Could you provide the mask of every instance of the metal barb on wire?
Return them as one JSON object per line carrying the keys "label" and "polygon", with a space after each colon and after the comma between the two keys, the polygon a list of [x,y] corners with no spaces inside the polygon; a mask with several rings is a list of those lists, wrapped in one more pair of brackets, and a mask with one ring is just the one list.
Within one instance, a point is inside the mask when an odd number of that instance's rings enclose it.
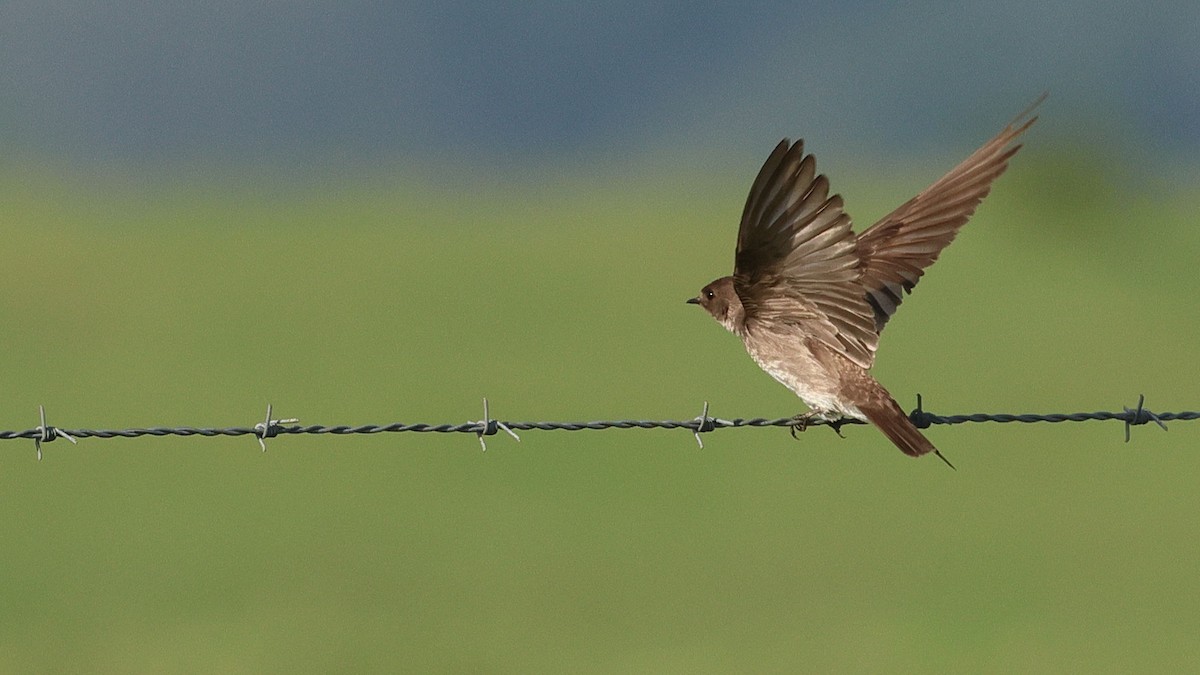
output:
{"label": "metal barb on wire", "polygon": [[919,393],[916,394],[916,408],[909,413],[909,418],[918,429],[925,429],[931,426],[930,415],[924,411],[922,395]]}
{"label": "metal barb on wire", "polygon": [[520,437],[505,423],[491,418],[489,412],[489,405],[487,397],[483,398],[483,420],[479,421],[468,421],[468,424],[479,426],[476,432],[482,451],[486,452],[487,448],[484,436],[488,436],[495,435],[499,430],[503,430],[517,441],[520,442]]}
{"label": "metal barb on wire", "polygon": [[39,409],[40,425],[34,430],[39,433],[34,437],[37,460],[41,461],[43,455],[41,445],[44,442],[48,443],[60,437],[65,438],[73,444],[77,444],[77,440],[66,432],[58,428],[47,425],[44,406],[39,405]]}
{"label": "metal barb on wire", "polygon": [[704,449],[703,441],[701,437],[701,433],[706,433],[716,429],[715,420],[708,415],[709,411],[709,401],[704,401],[701,415],[695,419],[696,427],[693,432],[696,441],[700,449]]}
{"label": "metal barb on wire", "polygon": [[1168,430],[1164,421],[1158,416],[1149,410],[1144,408],[1145,395],[1140,393],[1137,407],[1134,411],[1125,406],[1124,409],[1128,416],[1125,421],[1124,427],[1125,433],[1125,443],[1130,442],[1131,436],[1131,426],[1145,424],[1152,421],[1165,431]]}
{"label": "metal barb on wire", "polygon": [[264,454],[267,450],[264,439],[277,437],[280,426],[284,424],[294,424],[300,421],[298,418],[293,418],[274,420],[272,418],[272,405],[268,402],[266,416],[264,422],[256,424],[253,428],[256,437]]}

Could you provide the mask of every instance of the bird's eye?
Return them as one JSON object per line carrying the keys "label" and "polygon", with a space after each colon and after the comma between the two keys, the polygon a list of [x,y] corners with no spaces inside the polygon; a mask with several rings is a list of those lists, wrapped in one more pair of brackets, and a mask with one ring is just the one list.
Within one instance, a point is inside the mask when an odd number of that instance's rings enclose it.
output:
{"label": "bird's eye", "polygon": [[706,290],[705,293],[705,297],[708,299],[712,299],[715,297],[715,293],[711,290]]}

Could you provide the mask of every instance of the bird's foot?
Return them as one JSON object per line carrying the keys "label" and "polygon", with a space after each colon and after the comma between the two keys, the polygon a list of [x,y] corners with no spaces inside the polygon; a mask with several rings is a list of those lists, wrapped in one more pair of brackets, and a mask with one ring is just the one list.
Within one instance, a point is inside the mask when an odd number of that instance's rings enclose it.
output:
{"label": "bird's foot", "polygon": [[797,434],[805,431],[808,427],[810,420],[817,415],[816,411],[810,411],[805,413],[800,413],[793,417],[790,427],[790,432],[793,438],[798,440]]}
{"label": "bird's foot", "polygon": [[842,426],[849,422],[851,418],[842,417],[827,422],[828,425],[840,438],[845,439],[845,437],[841,431]]}
{"label": "bird's foot", "polygon": [[803,432],[813,423],[823,423],[830,427],[840,438],[845,438],[841,431],[842,426],[850,422],[850,418],[843,417],[837,414],[814,410],[798,414],[793,418],[790,428],[792,437],[798,440],[797,433]]}

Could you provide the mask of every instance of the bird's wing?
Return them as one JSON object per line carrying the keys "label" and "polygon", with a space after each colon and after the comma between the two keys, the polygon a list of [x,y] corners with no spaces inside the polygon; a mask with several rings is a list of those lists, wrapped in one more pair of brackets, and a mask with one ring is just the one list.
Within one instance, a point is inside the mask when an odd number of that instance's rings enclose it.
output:
{"label": "bird's wing", "polygon": [[1011,143],[1036,121],[1036,116],[1026,119],[1044,96],[956,167],[860,235],[858,252],[862,260],[862,283],[873,310],[876,332],[881,331],[903,300],[904,293],[912,291],[926,268],[936,260],[939,254],[954,238],[989,191],[993,181],[1005,171],[1008,160],[1022,147]]}
{"label": "bird's wing", "polygon": [[802,140],[790,145],[786,139],[779,144],[765,162],[751,188],[740,225],[735,262],[734,287],[744,307],[746,330],[798,331],[817,339],[864,368],[871,366],[877,341],[873,313],[860,282],[861,273],[857,241],[838,195],[829,196],[828,179],[816,174],[814,157],[804,154]]}

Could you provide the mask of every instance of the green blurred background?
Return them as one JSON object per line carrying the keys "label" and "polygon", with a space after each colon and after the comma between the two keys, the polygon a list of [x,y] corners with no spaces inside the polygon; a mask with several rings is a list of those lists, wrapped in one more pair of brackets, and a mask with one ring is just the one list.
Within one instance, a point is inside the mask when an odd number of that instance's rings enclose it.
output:
{"label": "green blurred background", "polygon": [[[903,15],[868,2],[796,22],[796,43],[782,48],[775,9],[756,6],[749,19],[654,12],[617,31],[631,8],[483,12],[418,4],[372,24],[374,5],[338,10],[337,17],[412,37],[406,18],[438,16],[433,26],[488,25],[425,35],[429,61],[488,83],[497,103],[372,144],[369,123],[297,115],[246,126],[243,114],[216,121],[169,95],[192,80],[160,62],[71,91],[72,78],[137,62],[146,44],[186,51],[225,35],[183,30],[230,8],[77,16],[19,3],[4,8],[5,83],[50,82],[11,91],[1,123],[8,159],[0,163],[1,325],[5,362],[0,428],[31,429],[43,404],[51,424],[69,428],[253,425],[269,404],[308,425],[478,420],[485,395],[496,418],[513,420],[688,419],[708,400],[717,417],[787,416],[803,406],[752,364],[736,339],[682,300],[730,268],[739,209],[758,164],[781,135],[804,135],[861,228],[925,186],[998,130],[1043,88],[1052,91],[1038,124],[984,206],[887,328],[875,373],[909,409],[918,391],[934,413],[1120,410],[1144,393],[1152,410],[1196,409],[1197,254],[1196,79],[1184,49],[1200,11],[1182,3],[1148,19],[1102,7],[1081,24],[1070,6],[1026,20],[916,8]],[[55,441],[37,463],[31,441],[6,441],[0,473],[0,670],[7,672],[481,672],[1180,671],[1200,667],[1200,526],[1195,423],[1136,428],[1126,445],[1120,422],[1049,425],[962,425],[927,432],[959,470],[904,457],[872,429],[812,430],[795,442],[783,429],[712,432],[701,451],[688,431],[531,432],[490,438],[486,454],[471,435],[285,436],[262,454],[252,437]],[[352,83],[319,94],[333,102],[396,86],[353,49],[330,68],[272,53],[299,74]],[[310,8],[250,11],[241,41],[281,42],[312,49]],[[842,62],[803,41],[826,21],[868,44],[863,55]],[[486,40],[511,47],[533,34],[529,55],[572,57],[493,73]],[[36,79],[38,27],[76,60]],[[968,62],[1011,51],[1015,63],[982,77],[955,57],[965,49]],[[1077,66],[1107,32],[1125,36],[1093,70]],[[237,105],[270,120],[278,100],[247,89]],[[242,63],[269,84],[251,53],[211,66],[215,82]],[[1061,34],[1058,61],[1038,62],[1042,34]],[[899,21],[902,48],[869,45]],[[641,39],[657,46],[637,60],[625,48]],[[904,97],[888,73],[908,74]],[[461,140],[456,127],[491,140]]]}

